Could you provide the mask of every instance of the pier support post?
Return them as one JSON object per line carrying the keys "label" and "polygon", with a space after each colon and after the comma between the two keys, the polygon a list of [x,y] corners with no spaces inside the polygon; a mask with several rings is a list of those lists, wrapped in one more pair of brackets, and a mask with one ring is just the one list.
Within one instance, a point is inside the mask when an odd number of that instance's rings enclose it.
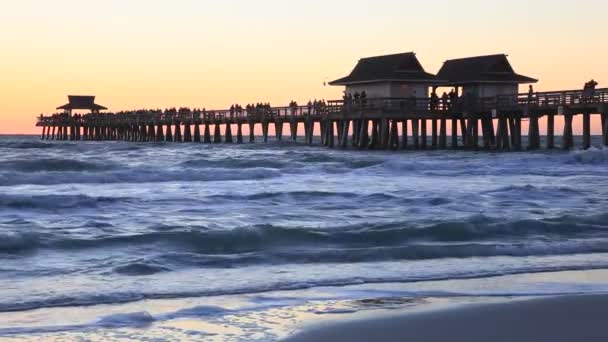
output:
{"label": "pier support post", "polygon": [[205,122],[204,127],[203,139],[203,143],[204,143],[208,144],[212,142],[211,139],[210,124],[207,122]]}
{"label": "pier support post", "polygon": [[380,120],[380,149],[385,150],[389,148],[390,138],[390,120],[388,119],[384,119]]}
{"label": "pier support post", "polygon": [[585,112],[584,114],[583,112],[583,149],[589,149],[591,146],[591,125],[590,114],[589,112]]}
{"label": "pier support post", "polygon": [[419,134],[420,130],[419,125],[419,119],[413,119],[411,120],[412,130],[412,138],[413,148],[415,149],[419,149],[420,147],[420,143]]}
{"label": "pier support post", "polygon": [[275,132],[276,138],[278,141],[282,141],[283,131],[283,121],[280,119],[276,119],[275,124],[274,122],[275,128]]}
{"label": "pier support post", "polygon": [[174,137],[176,142],[183,142],[181,130],[181,123],[179,122],[178,121],[175,125],[175,137]]}
{"label": "pier support post", "polygon": [[516,138],[516,144],[515,148],[518,150],[521,150],[523,145],[522,144],[522,117],[518,115],[515,119],[515,132],[512,133],[515,134]]}
{"label": "pier support post", "polygon": [[336,129],[336,133],[338,141],[337,145],[341,147],[342,138],[343,130],[343,121],[345,120],[337,120],[335,121]]}
{"label": "pier support post", "polygon": [[242,124],[243,123],[239,122],[237,124],[237,144],[242,144],[243,142]]}
{"label": "pier support post", "polygon": [[372,133],[370,145],[370,149],[378,149],[380,146],[380,124],[379,120],[376,119],[371,121],[372,125]]}
{"label": "pier support post", "polygon": [[250,121],[248,122],[249,130],[249,143],[254,143],[255,141],[255,123],[254,121]]}
{"label": "pier support post", "polygon": [[433,118],[431,122],[432,135],[431,144],[432,148],[435,149],[438,147],[438,124],[437,119]]}
{"label": "pier support post", "polygon": [[221,143],[222,141],[220,124],[216,122],[214,125],[214,132],[213,143]]}
{"label": "pier support post", "polygon": [[469,116],[469,117],[464,120],[467,122],[466,128],[466,132],[463,136],[463,140],[466,142],[465,145],[467,149],[472,149],[474,148],[473,143],[474,143],[473,134],[473,128],[475,119],[474,118]]}
{"label": "pier support post", "polygon": [[565,113],[567,114],[564,114],[564,129],[562,147],[564,149],[571,149],[573,146],[573,129],[572,125],[573,119],[573,115],[569,113]]}
{"label": "pier support post", "polygon": [[172,130],[172,126],[171,124],[167,124],[166,127],[166,140],[164,140],[168,142],[172,142],[174,141],[173,136]]}
{"label": "pier support post", "polygon": [[264,119],[262,122],[263,140],[264,143],[266,143],[268,142],[268,138],[269,122],[268,120]]}
{"label": "pier support post", "polygon": [[326,125],[327,120],[321,119],[319,123],[321,133],[320,135],[321,145],[326,146],[328,146],[328,141],[327,137],[328,135],[328,130],[327,123]]}
{"label": "pier support post", "polygon": [[546,145],[547,143],[547,149],[553,149],[555,145],[555,143],[554,136],[555,138],[554,131],[555,125],[554,121],[555,115],[553,114],[548,114],[547,117],[547,140]]}
{"label": "pier support post", "polygon": [[608,146],[608,113],[602,113],[601,115],[602,121],[601,119],[602,125],[603,146]]}
{"label": "pier support post", "polygon": [[426,149],[427,147],[427,120],[428,119],[424,118],[420,120],[420,131],[421,135],[420,139],[421,145],[421,149]]}
{"label": "pier support post", "polygon": [[472,141],[473,147],[476,151],[478,149],[479,145],[479,119],[477,116],[473,118],[472,127]]}
{"label": "pier support post", "polygon": [[[355,147],[359,146],[359,134],[360,130],[361,120],[353,120],[352,127],[353,125],[352,130],[351,144],[354,148]],[[347,129],[347,133],[348,135],[348,131]]]}
{"label": "pier support post", "polygon": [[389,148],[392,150],[397,150],[399,147],[398,123],[396,119],[390,121],[390,129]]}
{"label": "pier support post", "polygon": [[199,143],[201,142],[200,123],[199,122],[195,122],[194,125],[194,142]]}
{"label": "pier support post", "polygon": [[496,142],[496,146],[497,150],[510,150],[510,143],[508,127],[507,118],[503,115],[501,115],[498,120],[498,124]]}
{"label": "pier support post", "polygon": [[467,132],[467,128],[466,121],[463,117],[459,119],[461,131],[461,137],[462,145],[466,147],[467,146],[468,146]]}
{"label": "pier support post", "polygon": [[[153,123],[150,123],[148,128],[149,140],[149,141],[153,142],[157,141],[156,135],[156,131],[155,127]],[[110,131],[111,131],[110,135],[113,140],[114,136],[114,128],[111,128]]]}
{"label": "pier support post", "polygon": [[345,148],[348,146],[348,142],[350,126],[350,120],[347,119],[342,121],[342,133],[341,137],[340,146],[341,148]]}
{"label": "pier support post", "polygon": [[295,142],[297,141],[298,129],[298,123],[294,116],[293,116],[290,121],[290,132],[292,141]]}
{"label": "pier support post", "polygon": [[[144,124],[138,124],[137,127],[138,134],[138,138],[137,141],[140,142],[146,142],[148,138],[147,130],[147,126]],[[97,127],[96,132],[96,140],[105,140],[106,136],[105,127],[101,126],[103,127]]]}
{"label": "pier support post", "polygon": [[307,116],[304,122],[304,140],[307,145],[309,141],[309,139],[310,130],[311,124],[310,123],[312,119],[308,116]]}
{"label": "pier support post", "polygon": [[369,148],[369,135],[368,130],[369,120],[367,119],[363,119],[360,121],[359,138],[358,137],[359,146],[358,144],[359,149]]}
{"label": "pier support post", "polygon": [[447,147],[447,119],[443,116],[440,120],[439,139],[438,144],[438,148],[441,149],[446,149]]}
{"label": "pier support post", "polygon": [[403,149],[407,149],[408,147],[408,121],[409,120],[405,119],[401,122],[402,128],[401,147]]}
{"label": "pier support post", "polygon": [[307,118],[307,122],[306,125],[308,126],[307,133],[306,143],[309,145],[312,145],[313,141],[315,121],[311,118]]}
{"label": "pier support post", "polygon": [[382,119],[380,122],[380,149],[384,150],[388,148],[389,142],[390,126],[389,128],[390,123],[388,119]]}
{"label": "pier support post", "polygon": [[452,149],[457,149],[458,147],[458,120],[455,118],[454,118],[450,121],[452,122],[451,129],[451,145]]}
{"label": "pier support post", "polygon": [[226,123],[225,134],[225,143],[233,143],[233,138],[231,124],[232,123],[228,122]]}
{"label": "pier support post", "polygon": [[41,140],[44,140],[45,139],[47,126],[45,125],[43,125],[42,128]]}
{"label": "pier support post", "polygon": [[485,116],[481,118],[482,137],[483,143],[483,148],[486,149],[490,149],[491,143],[489,135],[489,122],[492,122]]}
{"label": "pier support post", "polygon": [[[141,142],[146,142],[148,137],[147,133],[147,129],[146,125],[142,124],[138,125],[138,133],[139,137],[138,141]],[[98,131],[96,133],[96,140],[105,140],[105,127],[99,127]]]}
{"label": "pier support post", "polygon": [[513,149],[516,150],[517,140],[516,125],[514,117],[509,116],[507,119],[508,124],[510,133],[510,142]]}
{"label": "pier support post", "polygon": [[184,142],[192,142],[191,124],[188,122],[184,124]]}
{"label": "pier support post", "polygon": [[539,123],[539,119],[537,115],[535,114],[531,114],[529,118],[528,147],[529,150],[533,150],[541,148],[540,147],[540,142]]}
{"label": "pier support post", "polygon": [[334,146],[334,134],[335,136],[334,127],[334,122],[331,120],[327,120],[326,124],[327,128],[327,132],[328,132],[326,140],[327,140],[327,145],[331,148],[335,147]]}
{"label": "pier support post", "polygon": [[319,125],[321,133],[321,144],[324,146],[329,146],[329,138],[328,140],[329,134],[329,127],[328,127],[331,123],[332,122],[328,119],[323,119],[319,120]]}
{"label": "pier support post", "polygon": [[164,141],[163,126],[162,124],[158,124],[156,128],[157,128],[156,140],[157,142],[161,142]]}

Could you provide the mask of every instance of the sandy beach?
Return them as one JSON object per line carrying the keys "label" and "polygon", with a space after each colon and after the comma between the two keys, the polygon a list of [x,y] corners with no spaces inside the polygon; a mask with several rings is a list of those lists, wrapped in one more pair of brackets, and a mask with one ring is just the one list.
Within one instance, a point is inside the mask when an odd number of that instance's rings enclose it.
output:
{"label": "sandy beach", "polygon": [[321,325],[307,329],[285,340],[285,342],[332,341],[450,341],[484,342],[491,341],[497,342],[502,341],[536,342],[541,341],[580,341],[591,342],[608,340],[608,329],[605,316],[608,309],[608,295],[594,296],[590,295],[521,300],[498,304],[473,304],[447,309],[428,312],[381,316],[333,324]]}

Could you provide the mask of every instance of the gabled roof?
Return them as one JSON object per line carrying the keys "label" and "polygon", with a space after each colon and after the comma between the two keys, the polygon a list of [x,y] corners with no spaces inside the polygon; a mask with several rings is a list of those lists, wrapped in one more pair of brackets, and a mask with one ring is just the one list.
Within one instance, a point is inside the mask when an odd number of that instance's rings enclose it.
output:
{"label": "gabled roof", "polygon": [[481,56],[476,57],[448,60],[444,64],[437,76],[440,79],[446,80],[451,84],[482,83],[535,83],[539,80],[532,78],[517,74],[512,67],[505,54],[499,54],[495,55]]}
{"label": "gabled roof", "polygon": [[405,53],[365,58],[361,59],[355,67],[349,76],[330,82],[329,85],[345,85],[386,81],[415,82],[433,83],[437,82],[435,76],[426,72],[416,57],[415,53],[411,52]]}
{"label": "gabled roof", "polygon": [[59,110],[76,110],[80,109],[97,110],[106,110],[107,108],[101,105],[95,104],[95,96],[80,96],[68,95],[69,103],[57,108]]}

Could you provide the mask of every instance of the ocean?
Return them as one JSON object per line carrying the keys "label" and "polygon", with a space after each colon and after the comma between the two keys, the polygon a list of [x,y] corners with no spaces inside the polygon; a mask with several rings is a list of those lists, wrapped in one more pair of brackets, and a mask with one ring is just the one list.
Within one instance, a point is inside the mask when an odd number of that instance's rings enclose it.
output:
{"label": "ocean", "polygon": [[591,150],[499,153],[458,151],[380,152],[330,149],[287,142],[245,145],[101,142],[45,142],[34,136],[0,136],[0,340],[30,341],[145,340],[274,341],[289,334],[300,323],[346,313],[418,305],[432,298],[531,296],[608,291],[608,149],[601,148],[597,137]]}

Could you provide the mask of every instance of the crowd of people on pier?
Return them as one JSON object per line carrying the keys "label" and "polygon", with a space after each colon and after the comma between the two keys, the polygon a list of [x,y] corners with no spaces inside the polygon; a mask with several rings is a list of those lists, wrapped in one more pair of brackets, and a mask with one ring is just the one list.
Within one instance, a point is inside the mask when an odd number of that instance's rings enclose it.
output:
{"label": "crowd of people on pier", "polygon": [[[234,104],[227,110],[208,110],[204,108],[175,107],[163,109],[143,109],[124,111],[120,111],[113,113],[100,113],[96,112],[87,114],[74,114],[70,116],[67,112],[57,113],[47,116],[41,113],[38,120],[60,123],[71,117],[71,120],[103,121],[110,118],[136,121],[140,119],[146,120],[152,118],[161,120],[165,119],[178,118],[186,120],[209,119],[218,119],[244,117],[253,117],[279,115],[295,115],[299,107],[296,101],[291,101],[287,108],[273,108],[270,103],[263,103],[247,104],[244,107],[238,104]],[[301,113],[311,115],[320,113],[327,105],[325,100],[310,100],[307,106],[302,107]]]}
{"label": "crowd of people on pier", "polygon": [[[106,120],[110,118],[123,119],[131,121],[144,120],[154,118],[159,120],[177,118],[187,120],[218,119],[244,117],[253,117],[279,115],[319,115],[327,111],[328,103],[324,100],[311,100],[304,106],[299,106],[297,102],[292,100],[286,108],[274,108],[268,103],[258,103],[244,105],[234,104],[227,110],[207,110],[203,108],[192,108],[187,107],[160,109],[145,109],[126,111],[121,111],[114,113],[101,113],[79,114],[57,113],[47,116],[40,114],[39,121],[61,124],[69,119],[79,121],[85,120],[89,121]],[[464,106],[470,107],[478,104],[479,100],[475,94],[466,92],[459,96],[457,88],[453,88],[448,92],[443,92],[440,97],[435,86],[428,99],[412,97],[401,99],[381,99],[384,105],[389,101],[396,100],[401,108],[426,108],[432,111],[449,111]],[[344,92],[343,103],[347,108],[355,106],[364,106],[377,99],[369,100],[366,91],[350,93]],[[582,94],[578,95],[581,102],[585,103],[590,101],[594,98],[598,82],[592,79],[584,84]],[[530,84],[527,97],[528,102],[538,102],[548,104],[550,100],[547,95],[542,100]]]}

